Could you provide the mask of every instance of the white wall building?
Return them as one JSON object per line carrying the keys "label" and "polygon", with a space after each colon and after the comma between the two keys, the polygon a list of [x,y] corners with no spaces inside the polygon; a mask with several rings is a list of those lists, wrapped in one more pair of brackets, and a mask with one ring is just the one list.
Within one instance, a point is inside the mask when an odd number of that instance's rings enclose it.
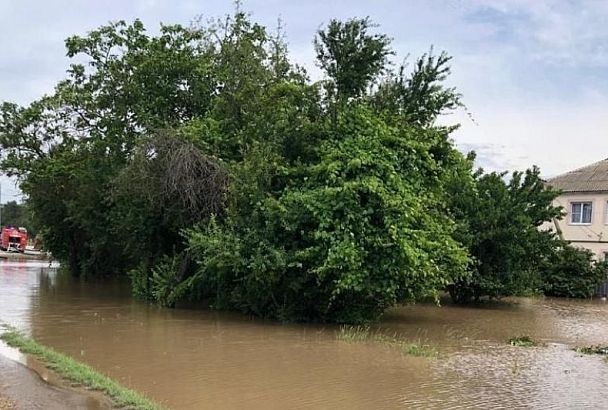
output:
{"label": "white wall building", "polygon": [[547,180],[547,184],[562,191],[561,195],[555,200],[555,205],[562,206],[565,212],[565,217],[559,221],[554,221],[554,228],[561,237],[575,246],[591,250],[595,255],[597,259],[608,259],[608,159],[566,173]]}

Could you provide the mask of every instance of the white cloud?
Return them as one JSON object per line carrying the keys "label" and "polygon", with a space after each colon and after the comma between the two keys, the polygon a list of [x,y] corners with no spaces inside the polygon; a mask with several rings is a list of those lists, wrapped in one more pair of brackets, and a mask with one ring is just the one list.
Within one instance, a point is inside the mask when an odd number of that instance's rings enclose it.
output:
{"label": "white cloud", "polygon": [[526,106],[496,106],[480,108],[476,115],[477,125],[470,123],[460,114],[463,125],[455,134],[455,139],[460,146],[471,147],[481,146],[490,148],[485,150],[483,159],[487,161],[491,153],[494,157],[488,169],[493,170],[516,169],[522,170],[538,164],[545,176],[552,176],[608,157],[608,119],[605,115],[605,108],[608,103],[608,98],[602,97],[590,99],[582,105],[574,107],[566,103],[542,103]]}
{"label": "white cloud", "polygon": [[494,11],[499,14],[491,14],[491,18],[508,25],[515,40],[520,46],[522,52],[526,52],[546,63],[590,66],[608,66],[608,51],[605,46],[608,39],[608,27],[606,23],[608,16],[608,3],[601,1],[580,1],[558,0],[537,1],[521,0],[473,0],[474,7],[468,9],[469,13]]}

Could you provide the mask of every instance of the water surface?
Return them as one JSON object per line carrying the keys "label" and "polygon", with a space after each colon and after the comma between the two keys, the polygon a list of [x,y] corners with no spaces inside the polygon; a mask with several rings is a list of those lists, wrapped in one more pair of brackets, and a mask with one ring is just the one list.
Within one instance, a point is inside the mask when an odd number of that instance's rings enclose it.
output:
{"label": "water surface", "polygon": [[[608,305],[602,302],[547,299],[514,299],[509,303],[491,304],[480,308],[421,304],[391,310],[378,326],[377,331],[434,345],[439,351],[438,359],[404,356],[398,349],[371,343],[348,343],[336,339],[336,328],[331,326],[282,325],[233,314],[205,311],[159,308],[134,301],[129,294],[128,284],[119,282],[103,283],[75,281],[68,276],[59,275],[45,263],[0,262],[0,321],[14,325],[43,343],[72,356],[175,409],[272,409],[295,408],[309,409],[486,408],[602,408],[608,388],[608,363],[598,357],[578,355],[570,349],[576,345],[608,344]],[[505,341],[516,335],[529,335],[543,342],[544,346],[531,348],[511,347]]]}

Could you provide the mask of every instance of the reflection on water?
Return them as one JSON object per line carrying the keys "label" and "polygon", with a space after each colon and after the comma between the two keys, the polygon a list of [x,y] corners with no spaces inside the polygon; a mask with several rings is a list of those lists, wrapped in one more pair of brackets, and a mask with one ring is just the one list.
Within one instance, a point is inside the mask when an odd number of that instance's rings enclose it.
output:
{"label": "reflection on water", "polygon": [[[129,386],[139,390],[171,407],[180,409],[293,408],[567,408],[602,407],[608,387],[608,363],[597,357],[578,355],[570,349],[577,345],[604,344],[608,343],[608,306],[602,302],[522,299],[476,308],[424,305],[409,306],[390,311],[379,326],[380,331],[399,334],[408,339],[421,339],[438,347],[440,358],[431,359],[403,356],[396,349],[374,344],[352,344],[335,340],[335,326],[278,325],[237,315],[205,311],[163,309],[136,302],[130,298],[127,284],[74,281],[44,264],[31,263],[0,263],[0,319],[27,331],[43,343],[76,357]],[[526,334],[544,342],[544,347],[518,348],[505,344],[510,337]]]}

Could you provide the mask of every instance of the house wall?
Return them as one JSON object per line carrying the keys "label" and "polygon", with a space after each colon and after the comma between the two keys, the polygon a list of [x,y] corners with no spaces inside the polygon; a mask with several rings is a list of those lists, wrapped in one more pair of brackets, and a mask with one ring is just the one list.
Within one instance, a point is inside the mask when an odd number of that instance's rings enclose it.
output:
{"label": "house wall", "polygon": [[[605,253],[608,254],[608,192],[602,192],[598,193],[565,193],[558,197],[554,202],[555,205],[562,206],[565,212],[565,217],[561,220],[557,221],[557,230],[562,232],[563,239],[570,241],[572,245],[588,249],[595,254],[597,259],[604,259]],[[572,223],[571,214],[571,202],[592,202],[591,224],[578,224]]]}

